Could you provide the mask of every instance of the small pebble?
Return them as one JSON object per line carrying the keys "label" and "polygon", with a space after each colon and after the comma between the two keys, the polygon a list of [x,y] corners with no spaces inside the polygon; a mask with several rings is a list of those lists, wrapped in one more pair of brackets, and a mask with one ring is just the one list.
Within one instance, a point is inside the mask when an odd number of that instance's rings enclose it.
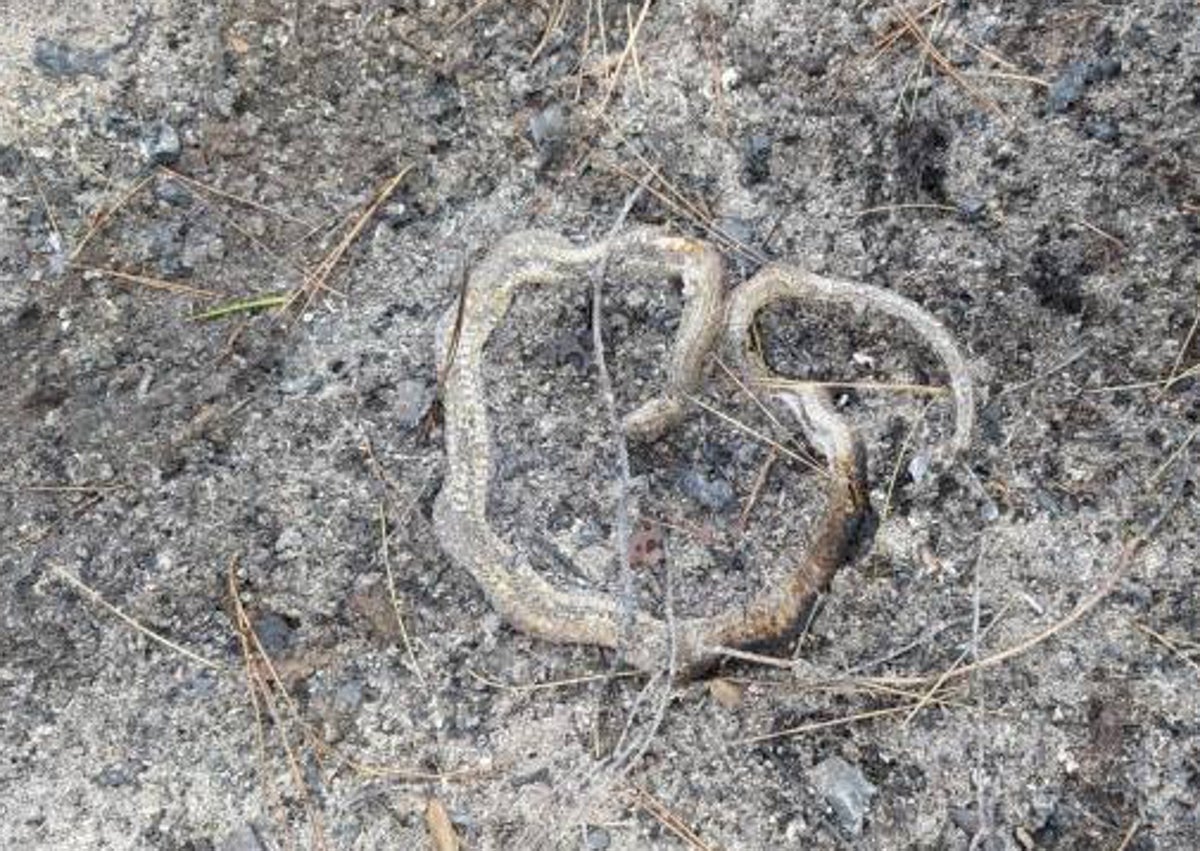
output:
{"label": "small pebble", "polygon": [[193,201],[193,197],[190,192],[175,180],[165,179],[156,182],[154,193],[156,198],[172,206],[183,207],[190,206]]}
{"label": "small pebble", "polygon": [[739,707],[743,698],[743,687],[722,678],[714,678],[707,683],[711,696],[725,709],[733,710]]}
{"label": "small pebble", "polygon": [[608,831],[602,827],[592,826],[588,826],[586,830],[585,847],[590,851],[603,851],[611,847],[611,837]]}
{"label": "small pebble", "polygon": [[958,211],[961,218],[968,222],[974,222],[980,219],[987,208],[986,200],[980,197],[969,197],[960,201],[958,205]]}
{"label": "small pebble", "polygon": [[282,531],[274,543],[274,552],[279,556],[286,559],[296,558],[304,543],[304,537],[300,530],[294,526],[289,526]]}
{"label": "small pebble", "polygon": [[687,496],[706,508],[715,511],[723,511],[734,502],[735,496],[733,489],[729,482],[720,478],[708,478],[694,469],[686,472],[681,478],[680,484],[683,491]]}
{"label": "small pebble", "polygon": [[927,449],[915,453],[908,465],[908,471],[912,481],[916,484],[920,484],[925,478],[931,468],[932,460],[931,452]]}
{"label": "small pebble", "polygon": [[860,769],[837,756],[831,756],[811,770],[810,777],[816,789],[832,807],[843,829],[852,836],[859,836],[862,832],[866,813],[877,790],[866,778]]}
{"label": "small pebble", "polygon": [[566,113],[560,104],[552,103],[533,116],[529,122],[529,133],[540,155],[540,161],[543,166],[551,162],[562,150],[566,136]]}
{"label": "small pebble", "polygon": [[132,780],[128,767],[124,765],[118,764],[103,768],[97,778],[97,782],[101,785],[109,787],[119,787],[127,784]]}
{"label": "small pebble", "polygon": [[170,165],[175,163],[179,160],[182,150],[180,138],[176,130],[169,124],[164,121],[156,123],[150,127],[140,141],[140,146],[143,155],[150,165]]}
{"label": "small pebble", "polygon": [[829,55],[825,53],[818,54],[809,54],[802,57],[799,62],[799,66],[800,70],[810,77],[816,78],[824,76],[827,72],[829,60]]}
{"label": "small pebble", "polygon": [[1078,62],[1069,65],[1050,87],[1047,97],[1047,107],[1051,112],[1060,113],[1065,112],[1079,100],[1088,81],[1088,63]]}
{"label": "small pebble", "polygon": [[409,429],[418,425],[424,418],[435,397],[435,391],[422,380],[400,380],[395,386],[395,411],[396,421],[402,428]]}
{"label": "small pebble", "polygon": [[1112,79],[1120,75],[1122,68],[1120,60],[1114,57],[1106,57],[1096,62],[1092,63],[1088,66],[1087,77],[1087,83],[1094,83]]}

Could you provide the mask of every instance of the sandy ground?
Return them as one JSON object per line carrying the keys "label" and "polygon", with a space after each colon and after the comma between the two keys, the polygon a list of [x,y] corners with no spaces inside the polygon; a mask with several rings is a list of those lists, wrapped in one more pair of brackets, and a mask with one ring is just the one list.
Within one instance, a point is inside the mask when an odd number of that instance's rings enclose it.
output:
{"label": "sandy ground", "polygon": [[[1200,405],[1200,9],[1192,2],[875,3],[325,0],[0,3],[0,567],[0,847],[34,849],[436,848],[429,802],[464,848],[1188,849],[1200,847],[1200,674],[1195,467]],[[902,388],[845,388],[837,399],[868,445],[873,502],[886,516],[870,554],[841,572],[784,668],[730,660],[715,681],[674,685],[621,673],[610,653],[531,640],[502,624],[472,581],[442,554],[428,519],[444,471],[433,336],[466,271],[506,232],[539,226],[585,242],[606,232],[639,181],[648,187],[628,218],[721,245],[734,287],[768,258],[900,291],[940,317],[966,350],[980,399],[974,443],[958,464],[929,463],[948,434],[948,404]],[[486,362],[498,463],[489,516],[558,584],[602,589],[615,583],[615,450],[598,397],[587,282],[519,296]],[[678,612],[691,615],[740,599],[802,554],[821,501],[819,481],[766,446],[698,405],[682,427],[654,445],[630,447],[637,542],[663,546],[665,558],[638,556],[641,606],[661,611],[669,564]],[[940,385],[945,372],[909,330],[871,314],[790,306],[762,317],[762,343],[776,368],[801,379],[897,385]],[[604,335],[624,411],[653,391],[682,300],[669,282],[629,281],[606,298]],[[701,394],[712,408],[770,429],[714,361]],[[303,288],[291,311],[204,311]],[[1021,650],[967,676],[932,677],[1012,648]]]}

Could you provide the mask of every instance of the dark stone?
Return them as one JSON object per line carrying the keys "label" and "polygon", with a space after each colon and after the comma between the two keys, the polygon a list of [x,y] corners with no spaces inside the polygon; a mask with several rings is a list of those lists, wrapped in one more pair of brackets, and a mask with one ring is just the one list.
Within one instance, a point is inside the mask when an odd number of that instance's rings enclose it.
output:
{"label": "dark stone", "polygon": [[1122,66],[1120,60],[1114,57],[1106,57],[1098,61],[1090,64],[1087,73],[1087,83],[1095,83],[1113,79],[1121,74]]}
{"label": "dark stone", "polygon": [[68,78],[86,75],[97,77],[105,76],[105,65],[110,55],[109,51],[95,51],[75,47],[65,42],[39,37],[35,43],[33,54],[34,65],[48,76],[59,78]]}
{"label": "dark stone", "polygon": [[810,77],[817,78],[824,76],[827,71],[829,58],[828,54],[812,54],[804,56],[800,59],[799,64],[800,70]]}
{"label": "dark stone", "polygon": [[755,185],[766,181],[770,175],[770,160],[773,144],[771,137],[761,134],[755,134],[746,139],[743,148],[743,172],[746,185]]}
{"label": "dark stone", "polygon": [[542,767],[530,773],[513,777],[510,782],[513,788],[520,788],[524,786],[535,784],[552,785],[552,777],[548,767]]}
{"label": "dark stone", "polygon": [[0,176],[7,178],[12,178],[16,176],[20,163],[21,157],[19,152],[14,146],[4,145],[0,145]]}
{"label": "dark stone", "polygon": [[1050,87],[1047,97],[1047,107],[1050,112],[1061,113],[1065,112],[1081,98],[1085,87],[1088,81],[1089,67],[1087,63],[1079,62],[1069,65]]}
{"label": "dark stone", "polygon": [[1047,107],[1050,112],[1060,113],[1065,112],[1080,100],[1086,87],[1093,84],[1113,79],[1121,73],[1122,67],[1120,60],[1114,57],[1106,57],[1093,62],[1078,62],[1070,64],[1051,86],[1047,98]]}
{"label": "dark stone", "polygon": [[947,197],[944,184],[947,176],[946,160],[951,138],[947,129],[930,120],[917,120],[897,128],[896,147],[896,176],[900,185],[915,196],[927,198],[939,203],[946,203]]}

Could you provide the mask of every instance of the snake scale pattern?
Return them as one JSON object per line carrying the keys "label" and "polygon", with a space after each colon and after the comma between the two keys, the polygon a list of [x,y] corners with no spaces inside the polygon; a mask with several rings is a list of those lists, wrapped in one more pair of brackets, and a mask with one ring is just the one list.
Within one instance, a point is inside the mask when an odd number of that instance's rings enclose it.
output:
{"label": "snake scale pattern", "polygon": [[445,425],[446,474],[433,513],[435,536],[454,564],[471,575],[500,616],[518,630],[545,640],[619,649],[629,664],[650,671],[665,667],[672,641],[677,672],[685,676],[710,668],[728,648],[752,649],[769,647],[794,636],[817,595],[827,587],[838,569],[869,547],[876,523],[868,498],[865,449],[857,434],[835,409],[826,390],[814,387],[773,394],[797,420],[809,443],[824,456],[827,472],[826,505],[807,552],[780,581],[769,583],[746,602],[709,616],[667,620],[639,610],[630,617],[615,597],[598,591],[565,590],[552,584],[490,524],[487,509],[493,469],[493,447],[488,418],[483,364],[489,337],[504,320],[516,292],[523,287],[562,287],[602,267],[616,278],[622,273],[683,281],[683,310],[666,365],[663,390],[626,416],[622,424],[628,438],[655,440],[685,417],[688,396],[701,384],[706,357],[723,338],[746,382],[752,386],[775,376],[751,344],[751,328],[759,311],[779,300],[820,301],[840,307],[869,306],[907,323],[934,349],[949,373],[955,412],[955,431],[949,447],[953,454],[967,448],[973,425],[973,392],[964,358],[950,333],[921,306],[889,290],[822,277],[781,265],[769,265],[725,296],[721,255],[705,242],[639,226],[584,247],[545,230],[508,234],[470,271],[460,304],[451,305],[441,325],[436,343]]}

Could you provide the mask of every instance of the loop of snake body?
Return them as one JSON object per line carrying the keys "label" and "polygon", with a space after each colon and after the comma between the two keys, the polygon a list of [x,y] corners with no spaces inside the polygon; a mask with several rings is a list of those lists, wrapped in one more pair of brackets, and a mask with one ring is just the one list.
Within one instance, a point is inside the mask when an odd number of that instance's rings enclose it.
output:
{"label": "loop of snake body", "polygon": [[794,636],[808,609],[840,567],[868,548],[876,525],[868,497],[865,450],[854,429],[836,412],[825,389],[810,387],[782,394],[810,443],[824,455],[828,473],[826,506],[806,555],[777,583],[767,585],[748,601],[711,616],[675,619],[673,624],[641,610],[629,618],[613,596],[595,591],[564,590],[548,582],[522,553],[494,531],[486,512],[494,462],[483,371],[486,343],[505,317],[516,291],[523,286],[560,286],[583,277],[600,265],[683,280],[683,311],[667,364],[664,389],[625,417],[622,427],[630,437],[652,441],[684,417],[687,396],[701,384],[705,359],[723,334],[740,370],[752,385],[773,375],[750,341],[752,323],[761,309],[778,300],[822,301],[842,306],[869,305],[912,325],[937,353],[950,373],[956,423],[951,451],[962,451],[969,441],[973,422],[973,392],[964,359],[951,335],[930,313],[898,294],[871,286],[834,280],[777,265],[767,266],[725,297],[721,257],[709,244],[650,228],[635,228],[582,248],[551,232],[527,231],[507,235],[469,274],[461,303],[450,307],[442,323],[436,344],[445,424],[446,475],[433,512],[435,534],[451,561],[472,576],[496,611],[514,628],[544,640],[620,649],[626,662],[648,671],[663,668],[673,641],[677,673],[687,677],[711,667],[728,648],[766,648]]}

